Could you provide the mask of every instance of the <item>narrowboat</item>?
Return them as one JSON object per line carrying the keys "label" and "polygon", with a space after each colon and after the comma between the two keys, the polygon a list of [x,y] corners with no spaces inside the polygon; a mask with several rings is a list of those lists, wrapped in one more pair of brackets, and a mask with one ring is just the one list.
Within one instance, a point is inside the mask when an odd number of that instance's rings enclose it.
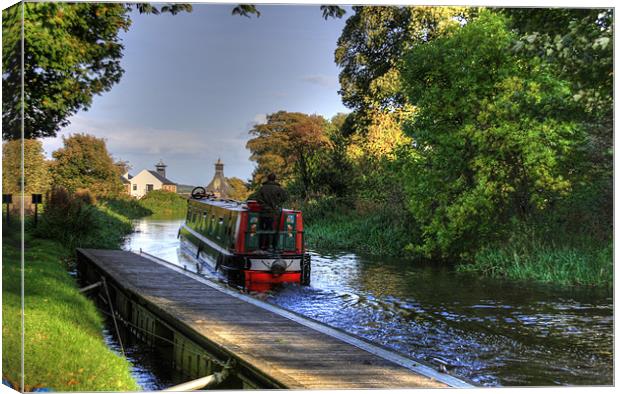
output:
{"label": "narrowboat", "polygon": [[203,187],[198,187],[192,193],[192,197],[188,199],[188,206],[186,219],[178,232],[184,249],[212,271],[222,274],[229,284],[253,291],[268,290],[273,284],[290,283],[309,284],[311,271],[310,258],[304,247],[303,224],[302,211],[282,209],[270,230],[259,230],[262,211],[260,204],[253,200],[242,202],[218,198],[206,194]]}

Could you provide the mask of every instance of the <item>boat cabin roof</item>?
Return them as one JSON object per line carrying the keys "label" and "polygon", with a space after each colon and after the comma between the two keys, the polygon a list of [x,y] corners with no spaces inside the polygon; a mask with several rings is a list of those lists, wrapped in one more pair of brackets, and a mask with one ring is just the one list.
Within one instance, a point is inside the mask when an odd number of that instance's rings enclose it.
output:
{"label": "boat cabin roof", "polygon": [[188,200],[191,201],[204,204],[218,207],[223,208],[229,210],[240,211],[244,211],[248,210],[247,204],[245,202],[241,202],[233,200],[220,199],[212,198],[206,198],[204,199],[192,199]]}
{"label": "boat cabin roof", "polygon": [[[219,207],[227,210],[238,211],[248,211],[249,209],[247,203],[234,200],[213,198],[195,199],[190,198],[189,201],[191,201],[208,205]],[[283,208],[283,211],[288,212],[297,212],[291,209]]]}

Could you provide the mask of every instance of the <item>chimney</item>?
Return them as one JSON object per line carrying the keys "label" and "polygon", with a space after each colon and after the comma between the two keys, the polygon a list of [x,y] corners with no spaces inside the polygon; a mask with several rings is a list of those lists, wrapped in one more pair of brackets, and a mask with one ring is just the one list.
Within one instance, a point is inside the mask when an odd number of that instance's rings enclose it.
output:
{"label": "chimney", "polygon": [[163,160],[160,159],[160,160],[155,166],[156,170],[158,174],[165,178],[166,176],[166,168],[168,166],[163,163]]}

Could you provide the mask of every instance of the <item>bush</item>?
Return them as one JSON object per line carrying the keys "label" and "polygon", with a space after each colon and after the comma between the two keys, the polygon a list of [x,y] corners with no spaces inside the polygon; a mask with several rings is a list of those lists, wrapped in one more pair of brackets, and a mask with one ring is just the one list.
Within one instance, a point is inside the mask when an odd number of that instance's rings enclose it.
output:
{"label": "bush", "polygon": [[375,203],[371,209],[369,202],[363,202],[364,210],[355,209],[358,204],[330,198],[310,202],[302,207],[305,225],[305,239],[309,247],[332,250],[348,250],[360,253],[379,256],[395,256],[411,258],[418,257],[411,253],[411,245],[419,236],[415,225],[407,211],[403,207],[393,206],[387,206]]}
{"label": "bush", "polygon": [[72,194],[62,187],[56,187],[48,194],[47,203],[38,226],[34,231],[35,235],[44,238],[56,239],[66,246],[73,252],[78,247],[117,248],[120,244],[124,236],[132,231],[132,226],[128,219],[120,215],[114,214],[103,207],[99,207],[91,204],[95,199],[87,192]]}
{"label": "bush", "polygon": [[161,190],[155,190],[148,193],[137,202],[141,205],[140,206],[153,212],[155,215],[163,217],[184,217],[187,211],[187,199],[184,197],[172,192]]}
{"label": "bush", "polygon": [[115,214],[124,216],[130,219],[138,219],[147,216],[152,215],[153,211],[141,205],[140,201],[128,196],[123,196],[121,197],[102,199],[100,201],[100,206],[115,213]]}

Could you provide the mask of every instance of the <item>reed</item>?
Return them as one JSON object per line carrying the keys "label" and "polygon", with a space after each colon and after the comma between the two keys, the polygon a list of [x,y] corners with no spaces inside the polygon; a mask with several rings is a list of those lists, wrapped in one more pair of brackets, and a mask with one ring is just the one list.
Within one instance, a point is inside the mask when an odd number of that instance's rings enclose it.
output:
{"label": "reed", "polygon": [[562,241],[543,239],[535,239],[529,236],[516,235],[508,242],[483,248],[475,256],[474,263],[457,265],[457,270],[464,272],[473,272],[492,277],[499,277],[517,280],[531,280],[562,285],[574,285],[607,287],[611,288],[613,284],[613,245],[611,240],[606,241],[584,235],[577,242],[572,236]]}
{"label": "reed", "polygon": [[138,200],[138,204],[145,209],[151,211],[156,218],[174,218],[185,217],[187,210],[187,200],[186,198],[175,193],[161,190],[156,190],[148,193],[142,198]]}
{"label": "reed", "polygon": [[374,256],[411,257],[407,250],[407,245],[411,242],[413,230],[407,219],[407,215],[396,216],[393,211],[389,211],[383,207],[376,207],[376,209],[362,212],[340,208],[330,212],[313,215],[313,209],[304,210],[305,226],[305,238],[308,246],[313,249],[334,250],[346,250]]}

